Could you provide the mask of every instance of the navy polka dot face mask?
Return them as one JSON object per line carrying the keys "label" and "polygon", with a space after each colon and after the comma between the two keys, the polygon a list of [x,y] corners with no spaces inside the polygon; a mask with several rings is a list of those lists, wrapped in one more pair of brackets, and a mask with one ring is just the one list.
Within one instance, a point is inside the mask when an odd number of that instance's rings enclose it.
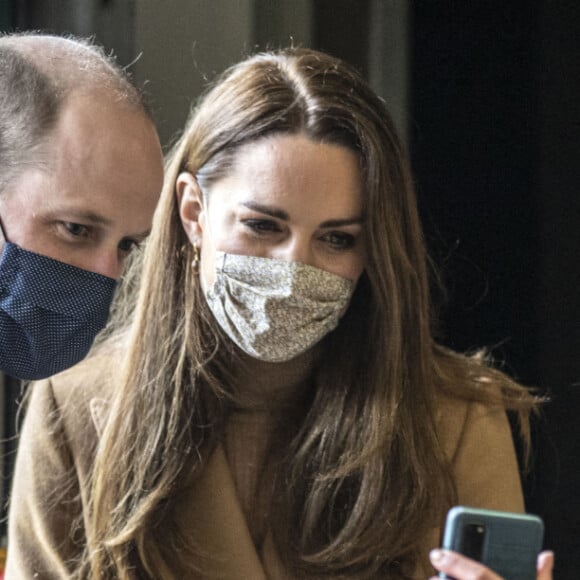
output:
{"label": "navy polka dot face mask", "polygon": [[37,379],[47,377],[73,365],[85,357],[99,331],[105,326],[116,285],[116,280],[26,250],[9,242],[5,242],[0,259],[0,370],[12,376],[22,379]]}

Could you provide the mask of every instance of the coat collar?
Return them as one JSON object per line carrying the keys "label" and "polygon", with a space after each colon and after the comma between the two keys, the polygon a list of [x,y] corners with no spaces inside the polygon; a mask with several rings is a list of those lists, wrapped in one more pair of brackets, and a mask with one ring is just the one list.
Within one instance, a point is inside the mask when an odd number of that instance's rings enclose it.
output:
{"label": "coat collar", "polygon": [[221,578],[231,580],[265,580],[273,577],[267,574],[261,559],[254,545],[238,499],[224,449],[220,444],[209,459],[200,477],[181,493],[176,502],[174,518],[184,537],[191,538],[192,544],[198,546],[201,553],[199,565],[202,578]]}

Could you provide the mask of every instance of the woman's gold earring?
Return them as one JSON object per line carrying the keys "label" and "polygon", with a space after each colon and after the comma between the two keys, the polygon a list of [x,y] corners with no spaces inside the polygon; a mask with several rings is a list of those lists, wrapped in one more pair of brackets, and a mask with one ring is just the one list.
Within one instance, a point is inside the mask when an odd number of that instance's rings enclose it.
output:
{"label": "woman's gold earring", "polygon": [[193,243],[193,248],[194,256],[192,262],[192,269],[194,274],[198,276],[200,269],[200,258],[199,247],[197,243]]}

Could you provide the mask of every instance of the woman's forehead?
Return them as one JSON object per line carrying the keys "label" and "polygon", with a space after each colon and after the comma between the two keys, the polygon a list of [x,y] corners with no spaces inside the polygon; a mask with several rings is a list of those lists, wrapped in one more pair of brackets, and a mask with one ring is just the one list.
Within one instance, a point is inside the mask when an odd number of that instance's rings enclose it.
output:
{"label": "woman's forehead", "polygon": [[309,208],[317,206],[331,212],[353,216],[362,212],[362,178],[357,156],[350,150],[341,146],[316,142],[302,135],[277,135],[245,146],[238,153],[235,162],[227,177],[217,182],[212,189],[212,198],[217,192],[234,204],[252,202],[260,204],[277,204],[298,210],[302,207]]}

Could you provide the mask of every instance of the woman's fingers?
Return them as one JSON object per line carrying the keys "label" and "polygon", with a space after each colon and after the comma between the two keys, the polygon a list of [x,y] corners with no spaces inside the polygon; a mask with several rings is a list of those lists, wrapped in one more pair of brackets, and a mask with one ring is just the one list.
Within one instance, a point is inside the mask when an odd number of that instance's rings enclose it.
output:
{"label": "woman's fingers", "polygon": [[[480,563],[452,551],[440,549],[436,549],[431,551],[429,556],[432,564],[436,569],[458,580],[503,580],[497,575]],[[552,578],[548,575],[545,579],[541,577],[541,580],[549,580]]]}
{"label": "woman's fingers", "polygon": [[537,580],[552,580],[552,573],[554,562],[554,553],[550,551],[546,551],[539,554],[537,561],[537,567],[538,575]]}
{"label": "woman's fingers", "polygon": [[[501,578],[490,570],[481,564],[457,553],[448,550],[438,549],[430,551],[430,559],[433,566],[440,571],[459,580],[501,580]],[[550,551],[545,551],[538,556],[537,563],[538,580],[552,580],[552,573],[554,562],[554,554]],[[436,580],[434,576],[432,580]]]}

